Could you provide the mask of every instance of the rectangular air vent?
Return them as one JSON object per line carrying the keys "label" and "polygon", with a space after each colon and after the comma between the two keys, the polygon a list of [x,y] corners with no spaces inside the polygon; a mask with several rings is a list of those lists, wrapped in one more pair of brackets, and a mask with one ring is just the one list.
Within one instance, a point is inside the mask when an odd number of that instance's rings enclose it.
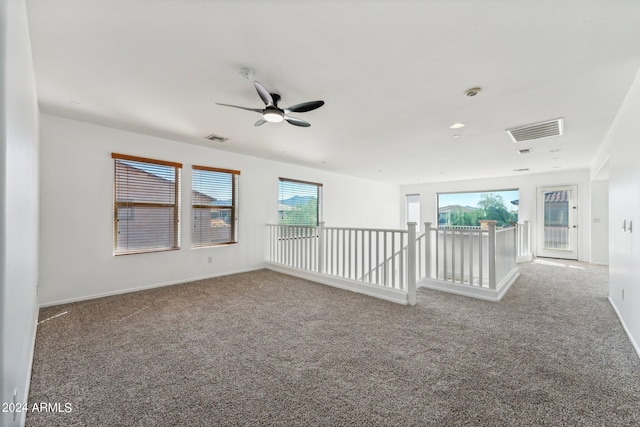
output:
{"label": "rectangular air vent", "polygon": [[532,152],[533,151],[529,148],[525,148],[527,149],[522,149],[518,150],[518,153],[521,154],[528,154]]}
{"label": "rectangular air vent", "polygon": [[563,118],[528,125],[516,128],[508,129],[506,131],[514,142],[518,142],[538,139],[562,135],[564,134]]}
{"label": "rectangular air vent", "polygon": [[228,138],[213,134],[206,136],[206,139],[213,141],[222,142],[224,142],[228,140]]}

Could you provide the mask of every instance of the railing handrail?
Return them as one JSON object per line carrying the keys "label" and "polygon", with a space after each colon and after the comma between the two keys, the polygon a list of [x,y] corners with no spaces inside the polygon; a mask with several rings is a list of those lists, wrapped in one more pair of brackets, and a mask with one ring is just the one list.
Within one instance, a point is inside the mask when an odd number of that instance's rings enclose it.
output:
{"label": "railing handrail", "polygon": [[402,229],[390,229],[368,228],[346,227],[342,227],[324,226],[324,229],[337,230],[344,230],[361,231],[384,232],[405,233],[405,234],[409,231]]}

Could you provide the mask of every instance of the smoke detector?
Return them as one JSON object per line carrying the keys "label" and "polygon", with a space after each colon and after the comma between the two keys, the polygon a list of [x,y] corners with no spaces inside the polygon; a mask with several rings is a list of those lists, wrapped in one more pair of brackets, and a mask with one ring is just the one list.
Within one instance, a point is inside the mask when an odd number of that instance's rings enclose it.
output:
{"label": "smoke detector", "polygon": [[467,97],[473,97],[477,95],[481,90],[481,88],[477,87],[466,90],[465,92],[464,92]]}

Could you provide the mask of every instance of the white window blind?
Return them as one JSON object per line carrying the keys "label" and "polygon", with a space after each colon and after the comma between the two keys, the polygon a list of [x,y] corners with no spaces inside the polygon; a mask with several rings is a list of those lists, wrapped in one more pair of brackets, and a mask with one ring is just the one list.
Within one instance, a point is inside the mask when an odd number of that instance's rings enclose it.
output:
{"label": "white window blind", "polygon": [[112,153],[114,161],[114,255],[119,255],[180,249],[180,186],[181,164],[177,163]]}
{"label": "white window blind", "polygon": [[416,231],[419,232],[420,230],[420,194],[411,194],[406,196],[406,223],[412,222],[416,222]]}
{"label": "white window blind", "polygon": [[198,247],[237,243],[238,239],[238,184],[240,171],[193,165],[192,174],[192,247]]}
{"label": "white window blind", "polygon": [[298,225],[317,226],[322,220],[322,184],[296,180],[284,178],[280,178],[278,188],[278,202],[279,224],[286,225]]}

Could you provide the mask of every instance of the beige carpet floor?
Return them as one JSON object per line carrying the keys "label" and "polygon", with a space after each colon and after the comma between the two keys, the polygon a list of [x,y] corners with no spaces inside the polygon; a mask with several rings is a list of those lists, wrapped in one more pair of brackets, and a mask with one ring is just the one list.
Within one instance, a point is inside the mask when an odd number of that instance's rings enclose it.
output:
{"label": "beige carpet floor", "polygon": [[607,299],[607,268],[574,262],[545,260],[521,266],[521,276],[501,302],[493,303],[420,288],[417,307],[406,307],[265,270],[42,309],[40,313],[29,402],[59,403],[63,411],[27,413],[27,426],[259,426],[263,425],[452,426],[462,425],[481,426],[631,426],[640,425],[640,361]]}

